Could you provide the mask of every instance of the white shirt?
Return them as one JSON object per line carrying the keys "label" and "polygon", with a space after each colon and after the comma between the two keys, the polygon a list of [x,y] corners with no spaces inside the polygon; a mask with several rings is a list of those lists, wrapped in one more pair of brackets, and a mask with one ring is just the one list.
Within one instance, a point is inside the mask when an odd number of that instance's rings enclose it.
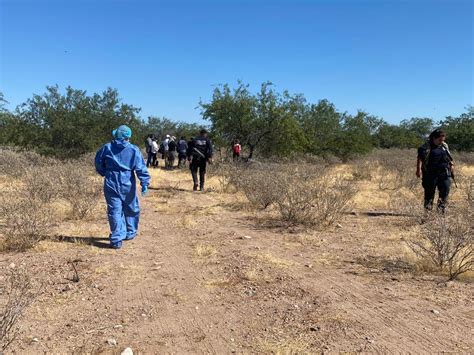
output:
{"label": "white shirt", "polygon": [[157,142],[156,141],[152,141],[151,146],[151,152],[154,154],[158,153],[159,147]]}
{"label": "white shirt", "polygon": [[166,138],[163,142],[164,151],[166,152],[169,151],[169,143],[170,139],[168,138]]}

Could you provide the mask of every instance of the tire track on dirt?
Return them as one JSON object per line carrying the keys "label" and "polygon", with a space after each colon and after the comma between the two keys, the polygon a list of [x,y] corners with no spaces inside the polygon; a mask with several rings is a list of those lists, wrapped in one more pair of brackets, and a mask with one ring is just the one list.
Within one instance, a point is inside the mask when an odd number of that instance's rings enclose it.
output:
{"label": "tire track on dirt", "polygon": [[[186,299],[182,304],[182,309],[175,314],[176,317],[172,320],[168,317],[160,318],[158,322],[176,323],[178,329],[172,333],[182,334],[183,341],[188,342],[193,339],[199,339],[193,345],[204,352],[217,354],[223,350],[227,351],[228,337],[219,331],[219,327],[213,327],[212,337],[208,336],[208,331],[201,325],[212,324],[214,319],[225,319],[225,310],[221,310],[217,307],[213,307],[212,317],[197,311],[196,307],[200,308],[212,304],[213,300],[210,294],[202,285],[201,269],[192,261],[192,248],[186,234],[190,232],[186,230],[177,230],[170,236],[162,226],[173,225],[175,215],[162,214],[160,218],[160,227],[153,229],[154,233],[158,232],[161,236],[158,243],[152,244],[152,250],[159,248],[161,252],[163,265],[161,270],[169,276],[166,288],[184,292]],[[150,240],[150,228],[143,228],[143,240]],[[180,207],[172,203],[170,208]],[[179,192],[181,196],[187,192]],[[177,213],[182,212],[177,208]],[[184,278],[184,282],[179,282]]]}

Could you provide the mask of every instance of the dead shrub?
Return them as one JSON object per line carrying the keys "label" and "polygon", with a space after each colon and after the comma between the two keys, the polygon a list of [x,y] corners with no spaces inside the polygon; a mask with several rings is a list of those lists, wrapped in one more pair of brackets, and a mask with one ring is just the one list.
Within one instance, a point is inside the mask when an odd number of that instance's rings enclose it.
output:
{"label": "dead shrub", "polygon": [[23,177],[24,189],[27,198],[34,201],[38,200],[45,204],[50,202],[60,196],[60,190],[57,185],[57,177],[56,175],[57,167],[53,165],[48,168],[40,167],[29,167],[25,169]]}
{"label": "dead shrub", "polygon": [[25,158],[24,158],[18,153],[12,150],[4,148],[0,148],[0,170],[4,176],[5,175],[10,176],[14,178],[18,178],[22,176],[24,172],[24,168],[27,166],[27,162]]}
{"label": "dead shrub", "polygon": [[7,250],[23,251],[34,246],[44,237],[49,234],[51,229],[55,222],[56,216],[52,207],[56,201],[67,201],[71,206],[73,218],[82,219],[90,215],[98,204],[101,193],[101,186],[100,179],[93,177],[90,157],[85,157],[81,160],[66,162],[43,157],[38,155],[32,160],[25,159],[24,154],[33,159],[36,153],[20,152],[2,149],[3,154],[0,160],[0,167],[10,165],[7,173],[17,178],[9,182],[10,186],[5,186],[0,195],[1,224],[3,237],[3,248]]}
{"label": "dead shrub", "polygon": [[1,203],[2,207],[1,211],[3,216],[5,228],[2,248],[8,250],[23,251],[34,246],[49,233],[54,223],[53,212],[49,205],[38,199],[30,199],[27,195],[23,194],[22,196],[2,196]]}
{"label": "dead shrub", "polygon": [[415,174],[415,163],[417,154],[415,150],[390,149],[388,150],[378,150],[371,156],[370,160],[373,161],[372,166],[378,166],[379,171],[377,180],[378,186],[380,190],[390,190],[394,191],[404,188],[411,191],[416,191],[421,185],[420,181]]}
{"label": "dead shrub", "polygon": [[373,177],[372,173],[373,169],[373,165],[370,161],[366,160],[357,160],[359,161],[355,161],[352,165],[352,175],[354,180],[357,181],[371,181]]}
{"label": "dead shrub", "polygon": [[279,190],[281,197],[277,202],[280,214],[283,220],[292,224],[300,224],[304,225],[326,227],[336,223],[347,209],[350,201],[356,193],[357,189],[351,182],[339,177],[333,177],[325,175],[321,170],[306,171],[296,171],[279,173],[277,178],[278,180],[274,187]]}
{"label": "dead shrub", "polygon": [[31,150],[20,150],[8,147],[0,147],[0,172],[1,174],[15,178],[20,178],[24,175],[27,168],[36,167],[48,167],[56,161],[54,159],[45,157]]}
{"label": "dead shrub", "polygon": [[0,350],[3,352],[8,348],[18,335],[19,329],[17,323],[27,307],[32,303],[35,297],[30,278],[25,271],[13,269],[11,273],[5,290],[1,290],[7,295],[7,300],[6,304],[2,305],[2,311],[0,317]]}
{"label": "dead shrub", "polygon": [[421,226],[420,239],[408,241],[408,245],[415,254],[422,259],[429,259],[440,270],[447,270],[450,280],[456,279],[459,275],[473,269],[473,256],[474,230],[469,217],[469,213],[459,212],[455,214],[445,214],[432,213],[429,221]]}
{"label": "dead shrub", "polygon": [[219,191],[225,193],[230,193],[234,187],[235,189],[237,184],[241,181],[240,176],[243,169],[241,164],[224,163],[215,163],[209,166],[209,175],[216,177],[219,184]]}
{"label": "dead shrub", "polygon": [[279,187],[273,183],[275,175],[275,169],[270,166],[262,166],[252,169],[247,169],[240,173],[241,182],[237,183],[234,182],[245,195],[250,203],[250,205],[258,209],[265,209],[271,205],[278,202],[281,197],[281,192]]}
{"label": "dead shrub", "polygon": [[468,204],[469,208],[474,209],[474,176],[469,176],[471,177],[466,177],[463,182],[463,190],[467,204]]}
{"label": "dead shrub", "polygon": [[83,219],[89,216],[93,213],[99,202],[102,189],[102,185],[99,179],[90,175],[90,167],[73,162],[62,164],[59,174],[60,180],[61,197],[71,205],[72,210],[71,214],[73,219]]}
{"label": "dead shrub", "polygon": [[456,162],[463,163],[467,165],[474,165],[474,152],[453,152],[453,157]]}

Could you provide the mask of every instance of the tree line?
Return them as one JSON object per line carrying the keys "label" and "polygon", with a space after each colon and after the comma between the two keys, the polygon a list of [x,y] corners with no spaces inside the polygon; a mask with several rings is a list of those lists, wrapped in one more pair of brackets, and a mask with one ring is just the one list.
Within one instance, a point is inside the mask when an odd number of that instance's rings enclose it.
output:
{"label": "tree line", "polygon": [[[474,151],[474,108],[470,105],[462,115],[454,117],[450,116],[438,122],[430,118],[410,118],[397,125],[388,123],[383,119],[362,111],[352,114],[340,111],[328,100],[310,103],[300,94],[293,95],[285,91],[278,93],[270,82],[263,83],[257,93],[252,93],[247,85],[239,81],[233,89],[227,84],[216,87],[209,101],[201,101],[199,105],[203,119],[209,122],[208,128],[217,149],[229,149],[234,140],[238,138],[250,159],[256,155],[267,157],[275,156],[290,157],[299,154],[308,154],[326,157],[333,156],[346,160],[368,153],[375,148],[415,148],[422,144],[429,133],[436,127],[442,127],[447,133],[450,146],[453,150]],[[121,124],[128,124],[134,132],[132,139],[136,144],[142,144],[147,134],[153,133],[159,137],[168,134],[191,137],[203,127],[195,123],[178,122],[162,117],[149,117],[143,120],[140,116],[140,108],[122,102],[117,90],[109,88],[103,92],[90,95],[85,91],[67,87],[63,93],[55,86],[49,86],[42,95],[35,95],[12,111],[6,110],[4,97],[0,92],[0,145],[11,145],[35,150],[43,154],[61,157],[75,157],[95,150],[102,144],[110,139],[111,130]]]}

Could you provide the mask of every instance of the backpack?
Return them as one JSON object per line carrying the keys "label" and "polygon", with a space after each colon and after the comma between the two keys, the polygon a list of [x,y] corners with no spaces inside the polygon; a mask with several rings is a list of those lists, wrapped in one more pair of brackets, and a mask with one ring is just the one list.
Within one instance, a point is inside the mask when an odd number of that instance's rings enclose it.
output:
{"label": "backpack", "polygon": [[169,143],[169,151],[172,152],[176,151],[176,142],[173,140],[172,139]]}
{"label": "backpack", "polygon": [[[426,170],[428,166],[431,150],[431,145],[429,141],[422,145],[422,149],[424,150],[423,165],[423,170]],[[449,150],[449,147],[447,143],[443,142],[442,144],[442,148],[447,154],[448,158],[450,162],[454,162],[451,154]]]}
{"label": "backpack", "polygon": [[162,142],[159,147],[158,153],[163,154],[165,150],[164,149],[164,145]]}

